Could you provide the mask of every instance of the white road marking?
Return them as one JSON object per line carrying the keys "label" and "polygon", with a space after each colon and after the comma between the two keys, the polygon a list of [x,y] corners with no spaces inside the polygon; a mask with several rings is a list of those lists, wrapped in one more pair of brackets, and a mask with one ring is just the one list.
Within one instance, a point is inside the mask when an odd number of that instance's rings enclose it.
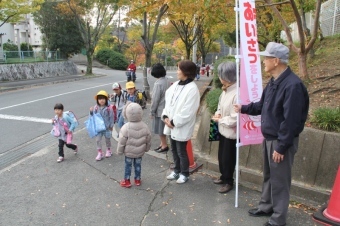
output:
{"label": "white road marking", "polygon": [[37,122],[46,123],[50,123],[51,125],[52,121],[52,118],[50,119],[39,118],[33,117],[20,116],[8,115],[0,114],[0,119],[7,119],[11,120],[28,121]]}
{"label": "white road marking", "polygon": [[[50,99],[56,97],[65,95],[78,92],[91,89],[95,88],[110,85],[108,84],[102,84],[104,85],[100,85],[87,88],[77,90],[73,91],[60,94],[56,95],[43,98],[34,100],[32,101],[30,101],[18,104],[5,107],[1,108],[0,109],[1,110],[7,109],[23,105],[36,102],[43,100]],[[120,82],[124,82],[122,81],[117,81]]]}

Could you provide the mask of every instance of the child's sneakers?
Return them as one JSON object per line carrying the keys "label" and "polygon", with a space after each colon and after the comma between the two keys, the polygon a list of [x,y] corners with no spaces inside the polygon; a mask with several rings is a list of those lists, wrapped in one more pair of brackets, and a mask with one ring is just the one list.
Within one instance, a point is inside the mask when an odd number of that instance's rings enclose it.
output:
{"label": "child's sneakers", "polygon": [[141,184],[141,180],[139,179],[135,179],[135,184],[136,186],[140,186]]}
{"label": "child's sneakers", "polygon": [[182,174],[181,173],[179,177],[176,182],[176,183],[181,184],[187,182],[189,178],[185,176]]}
{"label": "child's sneakers", "polygon": [[96,158],[97,161],[103,160],[101,159],[104,158],[103,152],[100,150],[98,150],[98,154]]}
{"label": "child's sneakers", "polygon": [[176,178],[176,181],[179,177],[179,174],[178,174],[173,171],[167,176],[168,181],[169,180],[175,180]]}
{"label": "child's sneakers", "polygon": [[130,188],[131,186],[131,184],[130,179],[123,179],[125,180],[121,180],[120,185],[121,187]]}
{"label": "child's sneakers", "polygon": [[75,144],[76,145],[76,149],[74,149],[74,154],[77,154],[78,152],[78,146]]}
{"label": "child's sneakers", "polygon": [[59,156],[57,160],[58,163],[62,162],[64,159],[64,157],[60,156]]}
{"label": "child's sneakers", "polygon": [[112,156],[112,152],[109,147],[106,151],[105,157],[108,158]]}

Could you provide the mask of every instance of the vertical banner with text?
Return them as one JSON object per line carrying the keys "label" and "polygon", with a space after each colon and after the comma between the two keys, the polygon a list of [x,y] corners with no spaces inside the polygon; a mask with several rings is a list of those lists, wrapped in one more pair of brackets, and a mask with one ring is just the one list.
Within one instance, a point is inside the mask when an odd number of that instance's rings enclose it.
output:
{"label": "vertical banner with text", "polygon": [[[240,80],[240,96],[241,104],[245,105],[250,103],[259,101],[261,97],[263,88],[262,87],[261,60],[258,54],[259,50],[257,38],[257,31],[256,18],[255,1],[247,0],[239,0],[240,14],[240,51],[241,57]],[[240,117],[240,140],[242,145],[258,144],[263,142],[263,138],[261,131],[261,116],[252,116],[241,114]]]}

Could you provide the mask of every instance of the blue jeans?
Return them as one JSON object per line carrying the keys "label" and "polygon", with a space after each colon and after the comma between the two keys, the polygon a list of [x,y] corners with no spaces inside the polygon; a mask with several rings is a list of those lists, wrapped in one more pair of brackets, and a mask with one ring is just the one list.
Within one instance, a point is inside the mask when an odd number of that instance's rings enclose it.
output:
{"label": "blue jeans", "polygon": [[125,172],[124,179],[130,179],[131,173],[132,165],[133,163],[135,171],[135,175],[134,179],[140,180],[141,178],[141,165],[142,157],[138,158],[133,158],[125,157]]}

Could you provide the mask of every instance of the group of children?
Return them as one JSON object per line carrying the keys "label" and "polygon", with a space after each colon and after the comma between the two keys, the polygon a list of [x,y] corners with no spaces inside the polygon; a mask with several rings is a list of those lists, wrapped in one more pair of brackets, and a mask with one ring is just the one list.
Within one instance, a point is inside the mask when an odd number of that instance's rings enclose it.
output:
{"label": "group of children", "polygon": [[[147,125],[142,121],[143,111],[146,107],[146,97],[144,93],[137,90],[134,83],[131,81],[126,83],[126,90],[123,90],[119,83],[113,83],[112,88],[114,93],[110,95],[105,91],[99,91],[95,97],[96,105],[90,108],[90,115],[100,113],[105,125],[106,130],[99,132],[96,136],[97,153],[96,160],[100,162],[104,157],[108,158],[112,156],[111,143],[112,132],[115,122],[120,129],[117,153],[125,155],[125,170],[124,179],[119,183],[123,187],[131,187],[130,177],[133,163],[135,171],[134,183],[138,186],[141,184],[141,163],[143,154],[150,149],[151,143],[151,133]],[[64,111],[64,107],[61,103],[57,103],[54,107],[54,111],[56,115],[52,120],[52,125],[63,125],[57,127],[60,131],[57,137],[59,141],[59,156],[56,162],[62,162],[64,159],[64,145],[69,148],[73,149],[75,154],[78,152],[78,146],[65,138],[68,134],[72,134],[75,128],[74,121]],[[105,137],[106,151],[105,156],[102,147],[102,138]]]}

